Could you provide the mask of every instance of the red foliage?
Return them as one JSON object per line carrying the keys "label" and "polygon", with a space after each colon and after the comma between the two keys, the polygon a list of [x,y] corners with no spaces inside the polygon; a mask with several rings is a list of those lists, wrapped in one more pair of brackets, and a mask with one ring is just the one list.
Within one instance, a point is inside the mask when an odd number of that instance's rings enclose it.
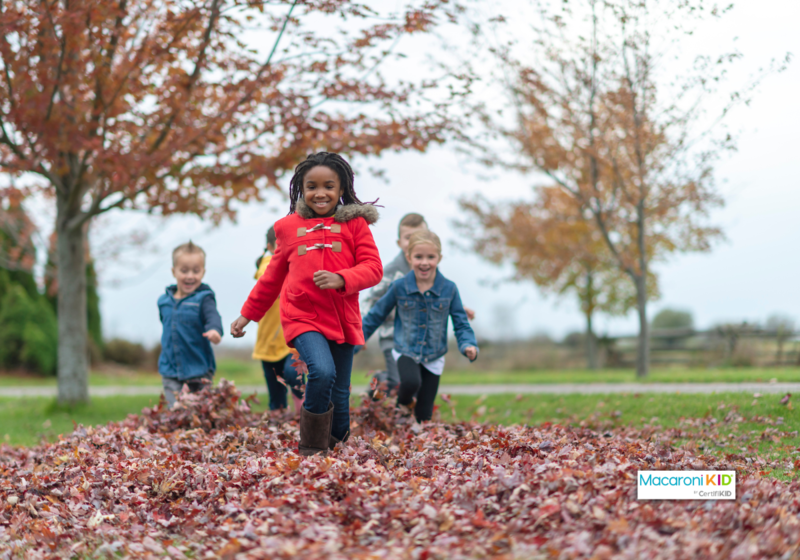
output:
{"label": "red foliage", "polygon": [[[3,447],[0,456],[0,558],[88,557],[95,555],[249,558],[549,558],[776,558],[800,546],[798,485],[760,477],[765,462],[732,456],[723,460],[673,448],[670,441],[690,437],[684,430],[622,429],[606,432],[548,424],[537,427],[431,423],[421,425],[400,417],[386,401],[366,402],[353,411],[353,436],[347,445],[326,457],[300,458],[296,453],[297,425],[275,414],[254,415],[230,384],[196,395],[183,395],[181,407],[170,412],[159,406],[119,423],[93,428],[80,427],[57,443],[31,448]],[[739,475],[736,502],[667,501],[637,502],[636,469],[735,469]],[[705,420],[693,421],[706,438],[714,427]]]}

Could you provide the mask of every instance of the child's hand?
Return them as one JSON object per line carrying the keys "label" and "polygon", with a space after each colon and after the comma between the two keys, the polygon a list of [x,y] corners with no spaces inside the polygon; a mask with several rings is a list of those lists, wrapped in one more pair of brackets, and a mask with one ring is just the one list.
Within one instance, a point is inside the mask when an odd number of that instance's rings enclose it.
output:
{"label": "child's hand", "polygon": [[249,324],[250,320],[240,315],[231,325],[231,335],[235,338],[239,338],[245,335],[244,327]]}
{"label": "child's hand", "polygon": [[471,361],[473,361],[477,358],[478,352],[477,348],[473,346],[470,346],[465,349],[465,354],[467,358]]}
{"label": "child's hand", "polygon": [[220,343],[222,338],[220,333],[213,329],[203,333],[203,337],[207,339],[212,343],[216,345]]}
{"label": "child's hand", "polygon": [[472,321],[475,317],[475,312],[473,309],[464,307],[464,310],[467,316],[468,320]]}
{"label": "child's hand", "polygon": [[325,271],[316,271],[313,278],[316,285],[321,289],[339,289],[344,288],[345,284],[344,278],[338,274]]}

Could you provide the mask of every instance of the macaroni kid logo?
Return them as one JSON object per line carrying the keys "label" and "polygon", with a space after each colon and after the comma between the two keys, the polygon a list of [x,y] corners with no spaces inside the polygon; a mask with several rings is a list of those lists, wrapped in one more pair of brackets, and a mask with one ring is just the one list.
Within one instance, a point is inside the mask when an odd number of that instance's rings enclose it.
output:
{"label": "macaroni kid logo", "polygon": [[637,490],[637,500],[694,499],[734,500],[736,496],[736,471],[638,471]]}

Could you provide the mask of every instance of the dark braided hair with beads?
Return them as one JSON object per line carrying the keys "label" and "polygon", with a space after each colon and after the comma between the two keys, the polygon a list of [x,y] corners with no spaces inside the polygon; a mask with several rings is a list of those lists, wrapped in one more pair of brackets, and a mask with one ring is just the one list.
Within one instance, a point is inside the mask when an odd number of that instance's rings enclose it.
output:
{"label": "dark braided hair with beads", "polygon": [[325,152],[319,152],[308,156],[306,160],[297,165],[290,182],[290,214],[295,212],[297,202],[303,197],[303,183],[305,174],[314,167],[325,166],[338,174],[343,191],[342,204],[365,204],[356,197],[354,186],[354,173],[349,163],[337,153]]}

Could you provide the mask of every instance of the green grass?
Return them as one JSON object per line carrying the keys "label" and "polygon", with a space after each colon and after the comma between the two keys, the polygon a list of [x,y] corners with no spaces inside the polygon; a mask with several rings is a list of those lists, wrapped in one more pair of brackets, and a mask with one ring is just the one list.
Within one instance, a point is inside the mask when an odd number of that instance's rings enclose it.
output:
{"label": "green grass", "polygon": [[[158,396],[114,396],[116,397],[94,398],[89,405],[80,405],[68,408],[57,406],[53,399],[40,397],[30,398],[0,398],[0,438],[6,443],[13,445],[34,445],[44,440],[55,441],[59,435],[71,433],[74,427],[73,422],[87,426],[94,426],[125,419],[129,414],[137,414],[145,407],[152,407],[158,403]],[[260,398],[260,404],[253,405],[253,409],[260,412],[266,409],[267,398]]]}
{"label": "green grass", "polygon": [[[756,399],[749,393],[696,394],[622,394],[592,395],[495,395],[484,397],[454,395],[456,418],[503,424],[540,424],[546,422],[573,424],[584,422],[600,430],[629,425],[635,427],[651,426],[667,428],[681,426],[690,431],[697,429],[682,423],[682,418],[715,418],[720,435],[736,436],[729,439],[707,439],[700,442],[699,452],[714,454],[734,453],[749,455],[757,451],[766,459],[794,458],[800,448],[800,411],[779,404],[780,395],[769,394]],[[52,441],[60,434],[71,433],[74,422],[85,425],[96,425],[120,420],[158,402],[154,396],[120,396],[105,398],[95,398],[90,405],[66,409],[56,407],[49,398],[0,399],[0,438],[13,445],[34,445],[44,439]],[[761,437],[768,428],[795,434],[777,439]],[[442,419],[452,419],[452,407],[438,399]],[[745,418],[743,422],[724,422],[731,410]],[[261,403],[253,408],[259,412],[266,408],[266,397],[260,394]],[[781,425],[771,425],[782,418]]]}
{"label": "green grass", "polygon": [[[800,368],[720,368],[716,369],[654,369],[648,378],[638,381],[633,370],[554,370],[486,372],[473,370],[459,371],[446,371],[442,379],[442,384],[461,385],[488,384],[544,384],[567,383],[638,383],[749,382],[767,382],[774,379],[780,382],[800,382]],[[217,379],[224,378],[235,381],[237,385],[260,385],[264,384],[262,371],[259,362],[225,359],[218,362]],[[91,372],[89,383],[93,386],[126,386],[161,385],[158,373],[132,372],[115,373]],[[0,375],[0,387],[21,386],[55,386],[56,378],[43,378],[31,376],[14,376]],[[353,385],[365,385],[369,383],[369,373],[364,371],[354,371],[352,377]]]}
{"label": "green grass", "polygon": [[[92,371],[89,380],[91,386],[161,386],[161,377],[155,372],[128,371],[121,369],[114,372]],[[217,379],[224,377],[229,380],[235,381],[237,385],[259,385],[264,384],[263,374],[259,363],[254,361],[243,361],[226,359],[218,361]],[[57,382],[55,377],[44,378],[31,375],[21,376],[6,375],[0,374],[0,387],[33,386],[55,386]]]}
{"label": "green grass", "polygon": [[[547,422],[575,425],[584,424],[594,428],[605,429],[624,426],[642,427],[649,425],[659,428],[681,427],[691,432],[697,432],[697,427],[684,423],[683,419],[716,418],[715,426],[721,436],[730,437],[708,438],[701,442],[696,452],[722,456],[727,453],[751,455],[757,452],[766,459],[772,460],[788,458],[797,459],[800,454],[800,410],[780,404],[781,394],[767,394],[755,399],[753,394],[739,392],[707,394],[660,394],[644,393],[635,395],[622,393],[601,395],[496,395],[480,397],[461,395],[452,395],[457,419],[471,419],[489,423],[535,425]],[[452,407],[438,399],[442,419],[452,419]],[[743,416],[743,422],[725,421],[726,417],[731,412]],[[767,429],[783,432],[782,437],[774,439]],[[776,471],[775,476],[789,478],[786,474]]]}
{"label": "green grass", "polygon": [[[784,431],[800,430],[800,411],[779,404],[782,394],[767,394],[755,399],[752,393],[737,392],[705,394],[646,393],[634,394],[618,393],[601,395],[593,394],[538,395],[534,394],[520,395],[504,394],[483,396],[465,395],[452,395],[457,417],[462,420],[473,419],[503,424],[527,423],[536,424],[545,422],[564,423],[574,423],[591,418],[600,422],[608,420],[614,425],[630,424],[636,426],[642,426],[650,422],[665,427],[676,427],[681,418],[699,418],[710,415],[721,421],[734,406],[742,416],[765,416],[785,418]],[[443,419],[451,418],[451,407],[439,398],[437,402]]]}
{"label": "green grass", "polygon": [[780,382],[800,382],[800,368],[777,368],[773,369],[763,368],[722,368],[718,369],[654,369],[647,378],[641,380],[637,378],[633,370],[561,370],[485,372],[477,371],[445,371],[441,383],[455,385],[492,384],[530,384],[589,383],[701,383],[724,382],[730,383],[749,382],[768,382],[773,379]]}

